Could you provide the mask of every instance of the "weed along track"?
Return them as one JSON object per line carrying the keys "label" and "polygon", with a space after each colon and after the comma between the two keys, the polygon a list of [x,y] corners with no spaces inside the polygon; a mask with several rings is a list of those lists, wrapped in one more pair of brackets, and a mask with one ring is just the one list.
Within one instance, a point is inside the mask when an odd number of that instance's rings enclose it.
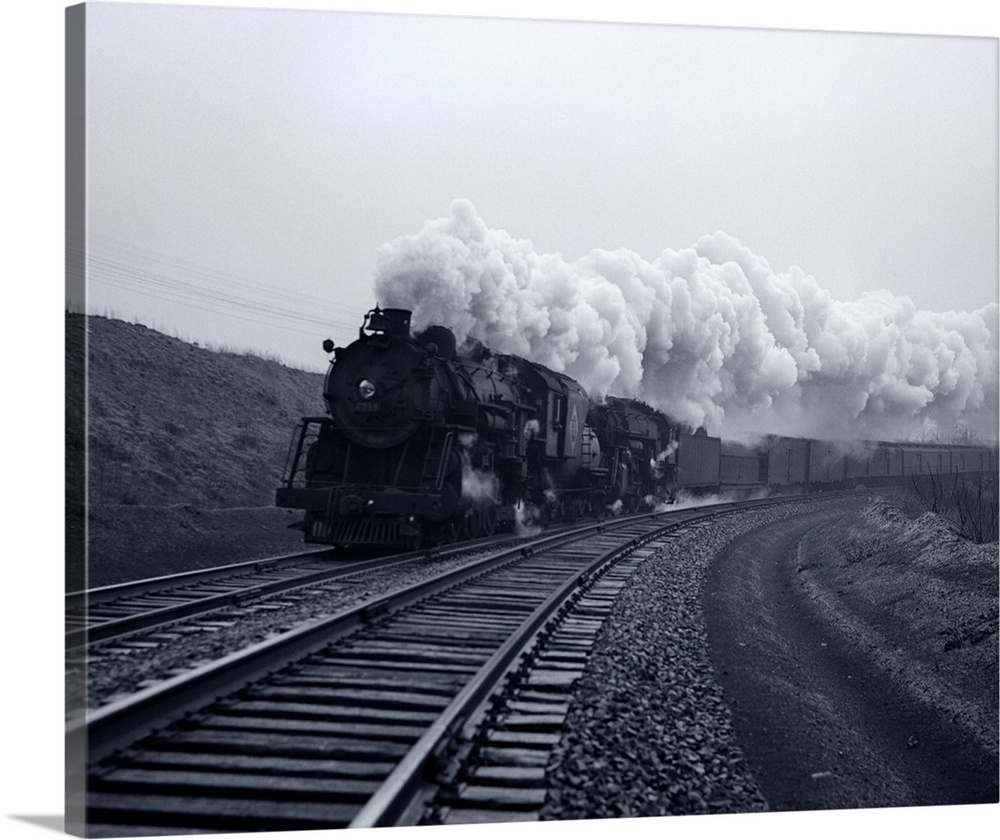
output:
{"label": "weed along track", "polygon": [[667,518],[643,517],[579,531],[497,554],[372,603],[294,631],[98,711],[88,721],[92,761],[88,771],[86,804],[91,836],[160,832],[315,828],[412,823],[422,819],[426,801],[433,812],[486,809],[520,815],[540,794],[512,800],[480,795],[502,779],[523,791],[539,774],[498,758],[545,748],[601,618],[599,605],[609,603],[653,540],[671,539],[669,532],[704,512]]}

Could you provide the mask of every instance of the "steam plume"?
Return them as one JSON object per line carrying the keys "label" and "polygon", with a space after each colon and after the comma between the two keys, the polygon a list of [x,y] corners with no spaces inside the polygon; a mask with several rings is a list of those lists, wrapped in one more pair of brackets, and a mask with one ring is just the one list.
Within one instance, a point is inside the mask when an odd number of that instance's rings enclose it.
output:
{"label": "steam plume", "polygon": [[797,266],[779,274],[735,238],[721,232],[700,238],[693,248],[666,250],[651,262],[628,250],[595,250],[571,263],[558,254],[538,253],[530,242],[488,227],[468,201],[457,200],[447,217],[427,222],[419,233],[398,238],[377,251],[376,293],[380,305],[412,308],[415,329],[437,322],[454,329],[459,342],[470,335],[495,350],[523,356],[575,377],[595,398],[610,394],[643,399],[681,421],[739,438],[741,430],[824,437],[903,437],[933,430],[946,438],[957,422],[992,440],[997,436],[998,306],[993,302],[976,311],[935,313],[916,309],[910,299],[879,290],[852,301],[839,301]]}

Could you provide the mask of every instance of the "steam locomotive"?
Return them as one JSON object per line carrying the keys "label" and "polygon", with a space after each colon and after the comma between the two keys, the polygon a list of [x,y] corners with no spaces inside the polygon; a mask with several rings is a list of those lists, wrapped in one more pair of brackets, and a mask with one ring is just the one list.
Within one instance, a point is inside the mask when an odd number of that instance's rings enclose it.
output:
{"label": "steam locomotive", "polygon": [[475,341],[459,349],[453,332],[437,325],[411,336],[410,310],[376,308],[366,314],[357,339],[345,348],[323,342],[332,359],[323,385],[327,415],[303,418],[293,437],[283,483],[276,493],[276,505],[303,511],[305,541],[324,544],[405,547],[490,535],[499,528],[613,512],[627,512],[672,501],[678,493],[781,486],[797,488],[892,481],[913,473],[996,471],[996,450],[985,447],[928,447],[918,444],[865,444],[861,452],[841,454],[833,444],[772,436],[756,447],[740,447],[685,426],[640,401],[613,397],[596,403],[573,378],[517,356],[494,353]]}

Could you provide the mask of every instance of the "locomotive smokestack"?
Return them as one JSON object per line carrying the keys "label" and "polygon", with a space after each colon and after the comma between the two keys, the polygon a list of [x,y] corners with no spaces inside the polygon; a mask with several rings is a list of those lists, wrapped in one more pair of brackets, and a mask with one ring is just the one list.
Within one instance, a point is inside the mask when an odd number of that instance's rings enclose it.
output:
{"label": "locomotive smokestack", "polygon": [[387,322],[386,331],[391,336],[402,339],[408,339],[410,336],[410,325],[412,310],[392,308],[382,310]]}

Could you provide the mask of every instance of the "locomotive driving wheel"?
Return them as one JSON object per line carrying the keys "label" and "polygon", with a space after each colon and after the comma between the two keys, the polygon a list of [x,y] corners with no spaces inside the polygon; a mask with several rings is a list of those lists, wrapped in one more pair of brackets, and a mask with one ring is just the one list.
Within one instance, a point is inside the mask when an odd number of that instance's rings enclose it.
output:
{"label": "locomotive driving wheel", "polygon": [[482,531],[484,536],[491,536],[495,533],[498,521],[498,511],[497,506],[491,499],[482,505],[481,511],[481,523]]}
{"label": "locomotive driving wheel", "polygon": [[498,510],[496,505],[491,499],[475,504],[466,515],[466,529],[470,538],[474,539],[492,536],[496,529],[498,521]]}
{"label": "locomotive driving wheel", "polygon": [[446,545],[456,542],[462,534],[463,529],[462,527],[463,523],[457,520],[449,520],[436,525],[433,532],[433,540],[436,545]]}
{"label": "locomotive driving wheel", "polygon": [[464,529],[469,539],[478,539],[482,534],[482,520],[481,511],[478,506],[473,506],[466,514],[464,522]]}

